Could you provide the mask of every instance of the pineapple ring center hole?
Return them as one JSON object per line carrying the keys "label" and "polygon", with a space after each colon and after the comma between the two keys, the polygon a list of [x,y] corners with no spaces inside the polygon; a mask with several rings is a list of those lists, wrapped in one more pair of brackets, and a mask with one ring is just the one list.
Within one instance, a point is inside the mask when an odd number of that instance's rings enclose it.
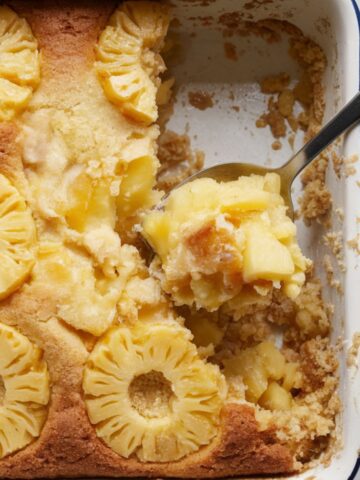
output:
{"label": "pineapple ring center hole", "polygon": [[129,395],[133,408],[135,408],[140,415],[147,418],[160,418],[170,415],[173,411],[173,403],[176,397],[173,391],[171,382],[169,382],[161,372],[153,370],[147,373],[136,376],[129,385]]}
{"label": "pineapple ring center hole", "polygon": [[5,395],[6,391],[4,381],[2,377],[0,375],[0,406],[2,406],[5,398]]}

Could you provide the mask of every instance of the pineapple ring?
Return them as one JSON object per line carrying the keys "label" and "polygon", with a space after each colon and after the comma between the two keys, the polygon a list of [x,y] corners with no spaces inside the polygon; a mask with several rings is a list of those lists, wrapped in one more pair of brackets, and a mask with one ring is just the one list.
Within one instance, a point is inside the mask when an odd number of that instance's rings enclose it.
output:
{"label": "pineapple ring", "polygon": [[[206,363],[199,358],[196,348],[191,342],[191,333],[175,322],[150,324],[140,323],[131,328],[123,326],[114,327],[97,344],[91,354],[85,368],[83,386],[86,397],[85,402],[91,423],[96,426],[97,435],[111,448],[126,459],[134,453],[142,462],[165,462],[177,460],[207,444],[217,435],[220,411],[227,393],[225,381],[217,366]],[[154,372],[159,380],[159,375],[171,386],[171,400],[165,409],[155,409],[153,414],[142,414],[147,409],[139,409],[132,400],[131,387],[136,380],[149,374],[154,379]],[[150,394],[149,406],[161,402],[164,396],[160,390],[161,382],[158,397],[154,403],[153,388]]]}
{"label": "pineapple ring", "polygon": [[47,406],[49,399],[49,376],[46,364],[42,357],[41,350],[15,329],[0,323],[0,458],[12,453],[28,445],[35,438],[39,436],[46,418]]}
{"label": "pineapple ring", "polygon": [[30,272],[35,262],[35,251],[36,235],[35,224],[30,211],[25,201],[15,187],[11,184],[7,178],[0,174],[0,299],[3,299],[20,287]]}
{"label": "pineapple ring", "polygon": [[158,114],[156,102],[157,90],[160,83],[157,76],[166,69],[158,52],[168,28],[169,20],[166,7],[152,2],[127,2],[117,9],[111,18],[109,24],[101,34],[96,51],[97,62],[95,66],[106,95],[110,101],[116,105],[124,115],[138,122],[148,125],[156,121]]}
{"label": "pineapple ring", "polygon": [[4,121],[12,119],[16,114],[25,108],[31,97],[33,89],[37,87],[40,81],[40,62],[37,42],[26,20],[21,18],[7,6],[0,6],[0,117],[0,121]]}

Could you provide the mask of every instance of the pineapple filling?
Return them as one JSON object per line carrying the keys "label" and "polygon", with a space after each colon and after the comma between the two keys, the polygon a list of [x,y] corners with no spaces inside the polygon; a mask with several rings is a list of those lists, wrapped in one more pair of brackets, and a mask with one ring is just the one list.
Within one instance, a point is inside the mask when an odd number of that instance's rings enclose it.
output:
{"label": "pineapple filling", "polygon": [[1,375],[0,378],[0,408],[3,404],[4,400],[6,391],[4,381]]}
{"label": "pineapple filling", "polygon": [[310,262],[302,255],[296,239],[296,226],[286,214],[287,208],[280,194],[280,176],[270,173],[262,176],[239,177],[237,181],[219,183],[212,179],[198,179],[171,192],[162,211],[152,211],[145,218],[143,224],[143,235],[157,253],[151,268],[160,277],[163,289],[171,295],[177,305],[193,305],[213,312],[227,302],[255,294],[260,298],[270,293],[272,289],[280,289],[293,300],[297,297],[305,280],[305,272]]}
{"label": "pineapple filling", "polygon": [[129,387],[129,394],[132,405],[141,415],[147,418],[157,418],[164,417],[172,413],[172,407],[175,396],[172,390],[171,384],[165,377],[162,372],[156,371],[152,371],[147,373],[136,376],[131,383]]}

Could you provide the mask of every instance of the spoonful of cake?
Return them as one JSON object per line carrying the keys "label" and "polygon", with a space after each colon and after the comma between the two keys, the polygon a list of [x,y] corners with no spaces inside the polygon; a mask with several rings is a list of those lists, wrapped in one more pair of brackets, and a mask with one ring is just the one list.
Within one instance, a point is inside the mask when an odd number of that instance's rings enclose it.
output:
{"label": "spoonful of cake", "polygon": [[221,164],[205,169],[190,177],[171,191],[159,205],[145,216],[142,225],[142,235],[148,246],[152,262],[150,267],[160,280],[163,289],[173,300],[176,305],[186,305],[211,312],[220,308],[251,311],[251,305],[255,302],[265,303],[275,288],[293,300],[299,295],[311,262],[302,253],[297,241],[291,193],[291,185],[298,174],[328,145],[360,119],[360,92],[309,142],[282,167],[273,169],[242,163]]}

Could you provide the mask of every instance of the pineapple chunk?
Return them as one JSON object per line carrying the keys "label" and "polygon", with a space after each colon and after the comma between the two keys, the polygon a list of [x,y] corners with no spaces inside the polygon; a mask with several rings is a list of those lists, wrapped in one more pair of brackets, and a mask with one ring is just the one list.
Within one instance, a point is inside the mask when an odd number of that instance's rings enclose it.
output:
{"label": "pineapple chunk", "polygon": [[111,77],[103,79],[103,87],[109,99],[120,106],[124,103],[133,99],[136,101],[136,97],[140,96],[144,91],[142,79],[143,73],[140,68],[133,69],[120,75],[112,75]]}
{"label": "pineapple chunk", "polygon": [[260,357],[269,378],[276,380],[280,379],[284,376],[285,372],[285,359],[281,352],[278,350],[272,342],[264,341],[257,346],[256,350]]}
{"label": "pineapple chunk", "polygon": [[[191,342],[191,333],[175,321],[171,320],[160,323],[138,323],[131,327],[118,326],[111,329],[96,345],[90,356],[84,372],[83,388],[85,393],[85,402],[91,423],[95,425],[97,435],[104,440],[107,445],[120,455],[127,458],[134,454],[143,462],[163,462],[176,461],[206,445],[217,435],[220,412],[227,394],[225,381],[217,366],[203,362],[198,356],[196,348]],[[135,386],[140,382],[144,386],[140,392]]]}
{"label": "pineapple chunk", "polygon": [[271,221],[272,227],[272,232],[278,240],[283,241],[294,238],[296,235],[296,227],[289,217],[286,216],[286,207],[280,207],[270,209],[268,213]]}
{"label": "pineapple chunk", "polygon": [[121,183],[120,192],[117,199],[118,213],[122,216],[127,216],[132,215],[140,208],[145,208],[151,206],[152,193],[152,189],[154,186],[157,167],[157,159],[151,155],[145,155],[135,159],[129,163]]}
{"label": "pineapple chunk", "polygon": [[40,80],[40,66],[38,52],[27,49],[17,52],[0,52],[0,76],[19,85],[32,86],[36,87]]}
{"label": "pineapple chunk", "polygon": [[20,287],[29,275],[35,262],[35,256],[36,236],[35,225],[31,213],[24,200],[19,193],[4,176],[0,174],[0,277],[0,299],[3,299]]}
{"label": "pineapple chunk", "polygon": [[0,103],[1,107],[0,112],[0,120],[9,120],[13,117],[15,112],[24,108],[27,104],[31,97],[32,89],[28,87],[19,86],[13,83],[6,79],[0,78]]}
{"label": "pineapple chunk", "polygon": [[295,269],[291,255],[286,246],[280,243],[271,232],[259,223],[249,223],[246,228],[246,247],[244,253],[244,278],[246,282],[251,282],[259,279],[276,280],[284,280],[293,274]]}
{"label": "pineapple chunk", "polygon": [[25,337],[12,327],[0,323],[0,377],[3,383],[3,392],[0,388],[1,401],[0,406],[0,459],[26,446],[39,436],[45,420],[47,405],[49,401],[49,376],[46,364],[42,359],[42,352]]}
{"label": "pineapple chunk", "polygon": [[285,390],[289,391],[294,388],[300,388],[301,386],[301,375],[299,371],[299,367],[297,363],[290,362],[285,365],[282,387],[286,389]]}
{"label": "pineapple chunk", "polygon": [[144,46],[151,49],[156,47],[157,48],[162,44],[164,37],[164,32],[166,33],[169,23],[168,10],[157,3],[149,1],[129,1],[124,4],[124,10],[126,14],[138,28],[138,33],[143,39]]}
{"label": "pineapple chunk", "polygon": [[156,89],[150,81],[146,80],[144,83],[144,87],[142,91],[135,97],[133,101],[124,103],[122,107],[124,115],[140,123],[147,125],[154,123],[157,119],[158,115],[158,110],[156,104]]}
{"label": "pineapple chunk", "polygon": [[240,214],[238,213],[255,210],[264,210],[268,208],[270,204],[271,199],[271,195],[267,192],[259,190],[249,190],[236,191],[232,191],[226,192],[226,195],[222,199],[221,211],[233,215]]}
{"label": "pineapple chunk", "polygon": [[85,174],[80,174],[69,187],[68,192],[69,201],[62,212],[70,228],[81,232],[85,230],[86,222],[86,217],[93,188],[92,180]]}
{"label": "pineapple chunk", "polygon": [[18,113],[25,108],[31,97],[34,88],[36,88],[40,80],[40,64],[39,55],[37,49],[37,43],[28,24],[24,19],[20,19],[13,11],[6,6],[0,6],[0,120],[6,121],[11,119]]}
{"label": "pineapple chunk", "polygon": [[176,220],[181,224],[189,219],[189,212],[205,212],[215,210],[218,208],[220,200],[218,184],[212,179],[205,178],[188,183],[181,187],[172,191],[166,202],[165,210],[176,216]]}
{"label": "pineapple chunk", "polygon": [[[253,347],[248,348],[240,352],[232,358],[224,360],[225,372],[225,376],[240,376],[246,387],[246,391],[245,395],[247,400],[253,403],[258,403],[263,407],[269,409],[286,409],[291,408],[292,398],[289,392],[292,388],[300,387],[301,383],[301,376],[298,370],[298,365],[292,362],[287,363],[282,353],[277,349],[273,343],[265,341]],[[282,387],[277,381],[282,382]]]}
{"label": "pineapple chunk", "polygon": [[118,221],[117,226],[118,231],[123,232],[132,227],[124,223],[124,219],[129,219],[134,224],[140,211],[151,207],[160,200],[161,193],[153,189],[156,182],[156,174],[159,163],[155,153],[154,143],[152,138],[139,136],[139,138],[131,138],[122,150],[121,165],[122,169],[121,180],[115,203],[117,217]]}
{"label": "pineapple chunk", "polygon": [[146,232],[145,238],[148,239],[152,246],[164,262],[166,261],[166,256],[168,252],[168,241],[167,241],[170,237],[172,231],[172,223],[171,218],[168,214],[164,214],[158,211],[154,211],[151,216],[147,216],[144,221],[143,226],[144,232]]}
{"label": "pineapple chunk", "polygon": [[264,178],[264,191],[280,195],[281,189],[281,179],[279,175],[275,173],[267,173]]}
{"label": "pineapple chunk", "polygon": [[226,376],[240,375],[241,376],[246,387],[246,399],[252,403],[256,403],[264,392],[265,392],[268,386],[268,376],[261,357],[258,354],[255,348],[248,348],[229,360],[224,360],[225,372]]}
{"label": "pineapple chunk", "polygon": [[[98,43],[95,48],[97,59],[103,63],[97,63],[97,70],[100,75],[106,77],[109,67],[117,67],[120,71],[124,71],[124,68],[138,63],[139,53],[141,46],[141,40],[127,33],[122,27],[121,22],[118,26],[114,25],[107,27],[101,34]],[[125,14],[120,13],[124,18]]]}
{"label": "pineapple chunk", "polygon": [[72,229],[83,232],[92,227],[95,227],[101,223],[109,225],[113,228],[115,224],[115,206],[110,194],[110,190],[105,180],[95,181],[82,172],[70,185],[68,191],[69,202],[62,211],[68,224]]}
{"label": "pineapple chunk", "polygon": [[[304,284],[305,280],[305,276],[301,275],[301,279],[301,283],[290,282],[286,282],[284,286],[284,292],[290,299],[295,300],[299,295],[301,291],[301,286]],[[304,278],[303,280],[302,278],[303,276]]]}
{"label": "pineapple chunk", "polygon": [[291,409],[292,403],[292,398],[291,394],[277,383],[275,382],[271,382],[268,387],[259,400],[259,404],[264,408],[271,410],[287,410]]}
{"label": "pineapple chunk", "polygon": [[162,82],[159,87],[157,92],[156,101],[158,105],[158,106],[162,106],[168,104],[171,98],[172,94],[172,88],[174,84],[175,80],[173,77]]}
{"label": "pineapple chunk", "polygon": [[112,16],[108,25],[100,36],[98,44],[95,50],[97,61],[95,66],[106,95],[111,102],[115,104],[124,115],[137,122],[148,125],[156,121],[158,114],[156,102],[157,90],[160,83],[157,77],[165,68],[158,53],[167,30],[169,21],[167,10],[165,6],[150,2],[125,2]]}

